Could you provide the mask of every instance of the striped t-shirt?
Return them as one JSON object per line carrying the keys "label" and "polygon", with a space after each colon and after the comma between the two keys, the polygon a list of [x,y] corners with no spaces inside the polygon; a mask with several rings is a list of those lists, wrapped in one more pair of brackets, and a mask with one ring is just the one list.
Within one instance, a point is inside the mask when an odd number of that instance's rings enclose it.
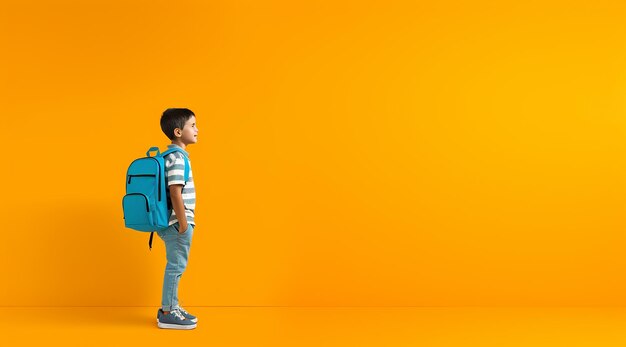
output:
{"label": "striped t-shirt", "polygon": [[[182,196],[188,223],[195,226],[194,218],[194,214],[196,199],[195,191],[190,160],[188,160],[189,166],[189,176],[186,182],[184,180],[184,175],[185,163],[182,152],[173,152],[165,157],[165,173],[168,190],[167,188],[168,208],[171,211],[169,221],[169,225],[172,225],[178,222],[176,215],[171,203],[169,186],[177,184],[184,185],[182,191]],[[180,146],[173,144],[168,145],[168,149],[177,148],[183,149]]]}

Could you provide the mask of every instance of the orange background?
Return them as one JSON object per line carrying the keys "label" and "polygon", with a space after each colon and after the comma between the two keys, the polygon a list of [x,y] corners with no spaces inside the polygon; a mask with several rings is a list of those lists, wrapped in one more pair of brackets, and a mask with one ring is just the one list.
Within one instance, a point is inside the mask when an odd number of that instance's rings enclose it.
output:
{"label": "orange background", "polygon": [[518,5],[491,1],[317,1],[305,4],[291,1],[57,1],[3,1],[0,17],[0,94],[5,149],[2,168],[4,222],[1,253],[0,306],[70,305],[159,306],[164,263],[164,247],[158,238],[152,253],[147,250],[148,235],[123,228],[121,202],[127,165],[151,146],[168,144],[158,125],[159,116],[166,107],[190,107],[197,115],[200,142],[189,147],[197,190],[197,224],[188,269],[181,282],[180,293],[183,305],[423,306],[514,305],[626,305],[625,209],[626,205],[626,88],[625,3],[618,1],[528,1]]}

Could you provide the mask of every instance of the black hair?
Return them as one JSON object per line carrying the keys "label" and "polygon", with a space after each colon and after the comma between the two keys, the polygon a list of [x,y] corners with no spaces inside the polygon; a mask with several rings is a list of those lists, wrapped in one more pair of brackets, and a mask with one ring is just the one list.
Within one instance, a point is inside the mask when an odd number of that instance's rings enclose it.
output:
{"label": "black hair", "polygon": [[161,128],[164,133],[170,140],[174,140],[175,136],[174,133],[174,129],[178,128],[182,130],[185,124],[191,117],[196,115],[192,111],[186,108],[167,108],[163,113],[160,120],[160,124]]}

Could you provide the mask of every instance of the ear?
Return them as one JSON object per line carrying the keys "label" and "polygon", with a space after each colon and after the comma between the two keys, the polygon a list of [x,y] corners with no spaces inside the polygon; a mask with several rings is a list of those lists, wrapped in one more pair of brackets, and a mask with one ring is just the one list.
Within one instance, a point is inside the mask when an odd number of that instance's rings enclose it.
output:
{"label": "ear", "polygon": [[174,135],[177,137],[181,137],[182,135],[182,130],[179,128],[175,128],[174,131]]}

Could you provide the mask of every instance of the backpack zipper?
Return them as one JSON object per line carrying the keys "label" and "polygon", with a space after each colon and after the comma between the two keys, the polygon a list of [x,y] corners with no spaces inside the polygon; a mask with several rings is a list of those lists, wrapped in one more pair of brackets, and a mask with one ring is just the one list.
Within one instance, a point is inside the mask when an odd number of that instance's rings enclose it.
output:
{"label": "backpack zipper", "polygon": [[134,195],[138,195],[143,196],[146,204],[146,209],[148,213],[150,212],[148,200],[145,194],[141,193],[129,193],[125,195],[127,196]]}
{"label": "backpack zipper", "polygon": [[127,184],[130,184],[131,182],[132,177],[156,177],[156,175],[152,174],[136,174],[132,175],[129,175],[128,182]]}

